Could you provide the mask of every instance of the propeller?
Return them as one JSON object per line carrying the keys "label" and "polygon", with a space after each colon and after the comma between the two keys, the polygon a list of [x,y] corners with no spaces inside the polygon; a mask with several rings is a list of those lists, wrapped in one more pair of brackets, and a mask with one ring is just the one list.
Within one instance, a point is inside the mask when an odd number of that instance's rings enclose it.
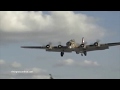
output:
{"label": "propeller", "polygon": [[98,39],[95,41],[99,43],[101,41]]}
{"label": "propeller", "polygon": [[50,42],[45,46],[48,48],[50,48],[52,44],[52,42]]}
{"label": "propeller", "polygon": [[62,47],[61,42],[58,42],[58,46],[59,48]]}
{"label": "propeller", "polygon": [[50,41],[48,45],[52,45],[52,41],[51,43]]}
{"label": "propeller", "polygon": [[95,46],[99,46],[99,44],[100,40],[98,38],[94,44]]}
{"label": "propeller", "polygon": [[81,47],[86,48],[87,41],[86,43],[83,36],[82,38],[82,42],[80,46]]}
{"label": "propeller", "polygon": [[58,42],[58,45],[61,45],[61,42]]}
{"label": "propeller", "polygon": [[84,44],[87,44],[87,42],[84,42]]}

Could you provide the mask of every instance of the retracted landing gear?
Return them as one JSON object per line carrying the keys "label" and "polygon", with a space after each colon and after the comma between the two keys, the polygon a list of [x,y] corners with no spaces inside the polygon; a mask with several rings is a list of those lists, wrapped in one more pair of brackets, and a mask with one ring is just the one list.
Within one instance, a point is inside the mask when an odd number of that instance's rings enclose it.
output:
{"label": "retracted landing gear", "polygon": [[65,52],[61,52],[61,57],[63,57],[64,53]]}

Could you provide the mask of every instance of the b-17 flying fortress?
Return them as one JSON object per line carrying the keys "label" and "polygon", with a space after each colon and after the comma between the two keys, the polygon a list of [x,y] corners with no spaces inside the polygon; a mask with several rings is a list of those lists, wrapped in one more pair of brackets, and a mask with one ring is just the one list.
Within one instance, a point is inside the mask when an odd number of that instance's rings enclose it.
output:
{"label": "b-17 flying fortress", "polygon": [[87,45],[87,44],[84,40],[84,36],[82,39],[82,43],[80,44],[76,43],[74,39],[73,41],[73,39],[68,41],[66,44],[66,46],[64,46],[60,44],[57,46],[52,46],[51,43],[50,43],[45,46],[23,46],[20,48],[24,48],[39,49],[45,49],[46,51],[53,52],[60,52],[61,57],[63,57],[64,53],[70,53],[74,51],[75,53],[76,51],[76,54],[82,53],[81,54],[82,57],[83,55],[87,56],[87,52],[92,51],[98,50],[102,50],[109,49],[110,46],[113,46],[120,45],[120,42],[109,43],[105,43],[101,44],[99,42],[99,40],[98,40],[92,44]]}

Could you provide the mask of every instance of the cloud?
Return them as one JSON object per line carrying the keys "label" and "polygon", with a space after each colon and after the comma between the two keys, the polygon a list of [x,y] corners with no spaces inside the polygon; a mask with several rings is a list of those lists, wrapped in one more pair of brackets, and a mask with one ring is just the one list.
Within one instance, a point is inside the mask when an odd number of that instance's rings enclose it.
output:
{"label": "cloud", "polygon": [[84,14],[79,13],[79,14],[74,13],[76,12],[70,11],[50,11],[49,14],[45,14],[44,12],[40,11],[13,11],[15,12],[9,11],[0,11],[0,24],[0,34],[1,32],[0,38],[1,44],[9,44],[13,42],[21,42],[26,41],[24,42],[31,41],[38,42],[42,44],[47,43],[50,41],[55,42],[63,41],[61,42],[65,43],[67,40],[74,39],[77,41],[81,42],[80,38],[84,36],[87,40],[89,40],[99,38],[100,38],[104,37],[105,33],[105,29],[97,24],[96,20],[97,20],[96,18],[88,16]]}
{"label": "cloud", "polygon": [[99,64],[95,61],[84,60],[84,65],[91,66],[99,66]]}
{"label": "cloud", "polygon": [[68,59],[63,62],[67,65],[71,65],[75,62],[71,59]]}
{"label": "cloud", "polygon": [[68,59],[64,60],[59,60],[59,62],[54,65],[58,67],[65,66],[79,66],[88,67],[99,66],[99,64],[95,61],[86,60],[80,61],[76,61],[72,59]]}
{"label": "cloud", "polygon": [[1,59],[0,60],[0,65],[6,64],[5,63],[5,61]]}
{"label": "cloud", "polygon": [[21,64],[17,62],[14,62],[10,65],[15,68],[20,68],[21,66]]}
{"label": "cloud", "polygon": [[74,60],[70,59],[65,59],[67,60],[61,60],[63,61],[59,60],[59,62],[54,66],[70,66],[75,64]]}
{"label": "cloud", "polygon": [[[6,65],[4,66],[0,66],[0,79],[49,79],[50,77],[47,71],[47,70],[41,68],[35,67],[30,68],[24,67],[19,63],[15,61],[16,62],[10,63],[6,63]],[[4,64],[2,63],[6,61],[4,60],[0,60],[0,64]]]}

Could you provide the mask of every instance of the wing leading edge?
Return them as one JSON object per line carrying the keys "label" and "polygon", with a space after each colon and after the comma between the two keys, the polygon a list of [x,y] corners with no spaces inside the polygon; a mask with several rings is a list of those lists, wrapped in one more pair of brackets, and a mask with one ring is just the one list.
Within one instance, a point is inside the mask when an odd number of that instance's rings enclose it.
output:
{"label": "wing leading edge", "polygon": [[115,42],[117,43],[107,43],[108,46],[113,46],[120,45],[120,42]]}
{"label": "wing leading edge", "polygon": [[46,47],[44,46],[21,46],[21,48],[25,48],[38,49],[46,49]]}
{"label": "wing leading edge", "polygon": [[100,44],[100,46],[90,45],[86,45],[86,49],[85,47],[84,49],[80,47],[79,49],[80,51],[84,51],[84,50],[88,52],[88,51],[92,51],[101,50],[109,49],[110,46],[115,46],[120,45],[120,42],[116,42],[114,43],[110,43]]}
{"label": "wing leading edge", "polygon": [[66,52],[71,52],[73,50],[71,50],[66,46],[59,47],[55,46],[48,48],[45,46],[21,46],[21,48],[36,49],[46,49],[46,51],[55,52],[63,52],[61,51]]}

